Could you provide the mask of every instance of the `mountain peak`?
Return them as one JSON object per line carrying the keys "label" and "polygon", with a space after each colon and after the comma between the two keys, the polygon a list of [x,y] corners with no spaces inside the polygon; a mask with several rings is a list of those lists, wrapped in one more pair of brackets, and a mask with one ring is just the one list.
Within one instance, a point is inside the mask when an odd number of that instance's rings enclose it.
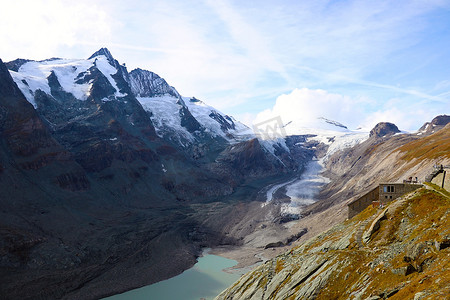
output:
{"label": "mountain peak", "polygon": [[444,126],[449,123],[450,123],[450,116],[446,115],[439,115],[432,119],[431,124],[436,125]]}
{"label": "mountain peak", "polygon": [[386,122],[379,122],[370,132],[370,137],[375,136],[375,137],[379,137],[390,136],[400,132],[400,131],[396,125],[392,123]]}
{"label": "mountain peak", "polygon": [[113,64],[115,59],[113,57],[110,51],[105,47],[103,47],[97,51],[88,58],[89,59],[95,58],[95,57],[103,55],[104,56],[108,59],[109,62]]}
{"label": "mountain peak", "polygon": [[437,115],[431,122],[427,122],[418,130],[419,134],[430,134],[435,132],[441,129],[450,122],[450,116],[446,115]]}

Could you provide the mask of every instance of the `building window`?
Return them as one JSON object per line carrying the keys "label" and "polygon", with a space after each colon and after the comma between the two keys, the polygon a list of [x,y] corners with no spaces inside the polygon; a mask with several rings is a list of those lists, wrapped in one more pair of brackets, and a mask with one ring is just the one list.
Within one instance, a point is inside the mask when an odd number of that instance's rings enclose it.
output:
{"label": "building window", "polygon": [[386,186],[384,186],[383,189],[384,193],[394,193],[395,191],[394,186],[390,185]]}

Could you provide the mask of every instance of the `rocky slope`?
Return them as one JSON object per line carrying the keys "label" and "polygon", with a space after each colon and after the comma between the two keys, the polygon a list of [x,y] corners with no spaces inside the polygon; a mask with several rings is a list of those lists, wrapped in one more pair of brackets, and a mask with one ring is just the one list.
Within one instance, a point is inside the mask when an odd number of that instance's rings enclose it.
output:
{"label": "rocky slope", "polygon": [[243,276],[232,286],[220,294],[216,299],[404,299],[444,299],[450,293],[449,280],[450,257],[449,253],[450,239],[450,195],[423,188],[394,201],[386,208],[382,210],[370,207],[354,218],[338,225],[303,244],[265,263],[251,272]]}

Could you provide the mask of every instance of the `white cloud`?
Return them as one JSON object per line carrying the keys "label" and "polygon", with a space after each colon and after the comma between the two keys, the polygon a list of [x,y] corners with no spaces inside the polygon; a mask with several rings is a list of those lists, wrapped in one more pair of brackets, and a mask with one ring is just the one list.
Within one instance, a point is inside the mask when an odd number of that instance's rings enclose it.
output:
{"label": "white cloud", "polygon": [[364,99],[351,99],[350,97],[337,94],[330,93],[324,90],[313,90],[304,88],[294,90],[289,94],[284,94],[278,97],[273,108],[265,110],[257,115],[255,122],[258,123],[276,116],[280,116],[285,124],[291,121],[311,122],[317,120],[320,116],[337,121],[354,128],[364,120],[364,106],[368,102]]}
{"label": "white cloud", "polygon": [[276,72],[280,74],[287,80],[289,80],[289,76],[287,75],[283,65],[276,59],[276,55],[271,48],[271,41],[264,32],[257,27],[253,26],[231,5],[227,1],[219,0],[207,0],[206,2],[213,10],[218,17],[223,21],[224,25],[228,30],[235,45],[237,45],[243,50],[246,57],[256,69],[264,69]]}
{"label": "white cloud", "polygon": [[424,122],[429,121],[437,115],[441,114],[449,109],[449,104],[436,105],[429,109],[424,109],[428,103],[422,103],[412,102],[405,98],[394,98],[382,104],[366,98],[356,98],[334,93],[330,93],[324,90],[313,90],[305,88],[293,90],[290,94],[283,94],[277,98],[274,106],[259,113],[252,122],[259,123],[274,117],[280,116],[284,124],[293,121],[307,124],[315,121],[321,117],[337,121],[349,127],[349,129],[355,129],[361,127],[368,131],[380,122],[390,122],[396,124],[401,130],[414,131],[418,129]]}
{"label": "white cloud", "polygon": [[394,98],[387,101],[384,105],[380,105],[375,111],[367,111],[365,114],[365,118],[363,122],[365,128],[372,128],[379,122],[390,122],[395,124],[402,130],[413,132],[417,130],[426,122],[428,122],[438,115],[445,114],[450,111],[450,103],[445,103],[437,102],[433,103],[429,100],[425,100],[421,102],[412,101],[407,98]]}
{"label": "white cloud", "polygon": [[0,12],[0,40],[1,54],[7,56],[2,59],[9,60],[17,58],[42,59],[53,57],[60,54],[60,48],[77,46],[79,43],[100,41],[107,42],[111,34],[111,21],[105,10],[91,1],[43,0],[20,0],[3,2]]}

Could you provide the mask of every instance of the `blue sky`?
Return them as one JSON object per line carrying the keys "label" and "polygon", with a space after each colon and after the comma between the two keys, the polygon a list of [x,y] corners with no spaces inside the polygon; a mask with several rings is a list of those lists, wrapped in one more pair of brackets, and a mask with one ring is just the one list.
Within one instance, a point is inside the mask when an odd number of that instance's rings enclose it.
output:
{"label": "blue sky", "polygon": [[[10,1],[1,0],[0,21],[0,58],[6,61],[17,58],[42,59],[51,57],[86,58],[100,47],[108,47],[114,56],[130,70],[139,67],[154,71],[164,78],[184,96],[195,96],[220,110],[248,123],[274,110],[283,117],[283,110],[298,109],[298,117],[321,116],[339,121],[353,128],[360,126],[369,128],[380,121],[395,122],[401,129],[413,131],[438,114],[450,114],[450,1],[320,1],[229,1],[223,0],[185,1],[113,1],[58,0]],[[277,100],[282,94],[285,105],[277,105]]]}

